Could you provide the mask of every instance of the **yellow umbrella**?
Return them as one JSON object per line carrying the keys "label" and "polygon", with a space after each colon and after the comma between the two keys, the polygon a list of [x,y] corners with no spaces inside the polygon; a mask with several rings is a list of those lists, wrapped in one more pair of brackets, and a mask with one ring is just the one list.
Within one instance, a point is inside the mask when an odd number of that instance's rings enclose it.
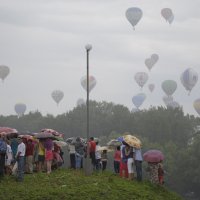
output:
{"label": "yellow umbrella", "polygon": [[123,138],[124,138],[124,142],[126,142],[129,146],[137,148],[141,148],[141,141],[136,137],[132,135],[124,135]]}

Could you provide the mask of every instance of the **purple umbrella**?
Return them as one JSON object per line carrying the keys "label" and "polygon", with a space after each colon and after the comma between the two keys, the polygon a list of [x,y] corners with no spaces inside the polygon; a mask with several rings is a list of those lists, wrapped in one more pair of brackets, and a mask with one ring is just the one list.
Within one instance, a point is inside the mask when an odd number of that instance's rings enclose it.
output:
{"label": "purple umbrella", "polygon": [[143,156],[144,160],[148,162],[153,162],[157,163],[164,160],[164,156],[162,152],[158,150],[150,150],[146,152],[143,154]]}

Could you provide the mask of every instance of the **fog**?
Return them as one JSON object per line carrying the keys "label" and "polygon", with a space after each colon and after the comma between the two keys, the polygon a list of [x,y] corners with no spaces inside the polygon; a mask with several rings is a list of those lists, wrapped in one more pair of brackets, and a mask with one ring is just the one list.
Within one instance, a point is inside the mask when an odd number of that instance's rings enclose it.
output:
{"label": "fog", "polygon": [[[139,109],[147,109],[151,106],[165,106],[162,99],[165,94],[161,87],[162,82],[169,79],[177,81],[177,88],[173,95],[174,100],[182,106],[185,113],[197,115],[193,107],[193,102],[200,97],[200,81],[193,87],[190,96],[181,83],[180,76],[185,69],[192,68],[200,75],[200,63],[199,59],[200,45],[200,15],[199,10],[200,0],[154,0],[150,1],[144,0],[100,0],[75,0],[43,0],[39,1],[31,0],[0,0],[0,65],[7,65],[10,69],[10,73],[0,85],[1,96],[0,101],[0,115],[7,115],[15,114],[14,106],[17,102],[26,104],[26,113],[38,110],[44,115],[48,113],[55,115],[63,113],[72,109],[76,106],[76,102],[80,98],[86,99],[86,93],[79,80],[86,74],[86,54],[85,45],[89,43],[93,46],[90,55],[90,74],[96,78],[97,84],[90,93],[90,99],[98,101],[105,101],[126,106],[131,110],[135,107],[132,101],[133,96],[142,92],[146,94],[146,99]],[[143,16],[136,26],[134,31],[124,14],[129,7],[139,7],[143,12]],[[148,74],[149,78],[142,90],[134,79],[135,74],[140,71]],[[173,22],[170,26],[161,15],[161,9],[166,7],[171,8],[175,17]],[[159,54],[159,59],[150,72],[144,62],[154,53]],[[51,96],[53,90],[63,90],[64,96],[58,106]],[[149,83],[155,83],[155,90],[151,93],[148,88]]]}

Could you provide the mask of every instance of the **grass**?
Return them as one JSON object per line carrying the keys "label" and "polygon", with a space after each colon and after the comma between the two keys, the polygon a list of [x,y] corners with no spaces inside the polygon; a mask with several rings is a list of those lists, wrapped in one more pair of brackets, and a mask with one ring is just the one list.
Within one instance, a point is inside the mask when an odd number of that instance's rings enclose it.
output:
{"label": "grass", "polygon": [[160,186],[153,185],[148,182],[144,181],[140,183],[136,181],[131,181],[125,180],[115,175],[110,172],[100,173],[96,173],[90,176],[85,176],[82,171],[77,171],[62,169],[55,171],[52,174],[48,175],[44,173],[37,173],[30,175],[25,175],[24,182],[16,182],[14,177],[5,177],[0,184],[0,200],[44,200],[66,200],[64,199],[73,200],[128,200],[126,199],[134,200],[181,200],[181,198],[176,194],[169,191],[165,188]]}

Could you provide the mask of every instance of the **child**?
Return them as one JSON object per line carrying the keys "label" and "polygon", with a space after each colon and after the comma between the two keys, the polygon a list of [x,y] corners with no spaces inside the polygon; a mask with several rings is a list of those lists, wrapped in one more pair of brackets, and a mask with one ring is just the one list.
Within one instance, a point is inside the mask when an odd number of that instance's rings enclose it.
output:
{"label": "child", "polygon": [[158,165],[158,174],[159,184],[162,185],[164,184],[164,174],[163,165],[164,164],[160,163]]}

